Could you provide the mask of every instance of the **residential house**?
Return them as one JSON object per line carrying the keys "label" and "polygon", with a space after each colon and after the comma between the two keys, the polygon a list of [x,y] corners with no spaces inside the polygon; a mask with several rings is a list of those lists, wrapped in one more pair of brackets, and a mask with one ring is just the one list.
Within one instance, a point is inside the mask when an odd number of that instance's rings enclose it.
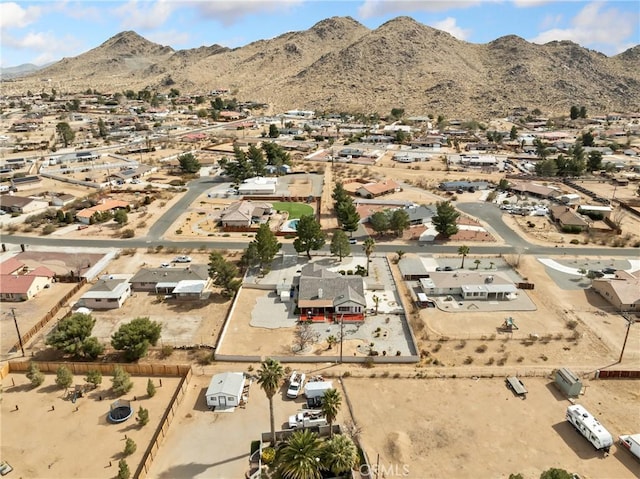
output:
{"label": "residential house", "polygon": [[243,181],[238,188],[238,193],[241,195],[270,195],[275,194],[277,188],[278,180],[276,177],[253,177],[255,178],[250,178]]}
{"label": "residential house", "polygon": [[429,296],[446,296],[451,295],[460,296],[464,299],[469,300],[500,300],[511,299],[517,290],[515,284],[509,279],[501,274],[496,272],[490,273],[471,271],[458,271],[456,272],[431,272],[429,278],[420,278],[420,283],[423,293]]}
{"label": "residential house", "polygon": [[592,281],[592,289],[597,292],[610,303],[620,312],[636,312],[640,311],[640,270],[633,273],[619,270],[615,272],[615,278],[594,278]]}
{"label": "residential house", "polygon": [[126,201],[109,199],[97,205],[81,210],[76,213],[76,219],[80,222],[84,224],[91,224],[91,218],[96,212],[100,212],[111,211],[119,209],[126,209],[131,206]]}
{"label": "residential house", "polygon": [[558,188],[543,185],[531,182],[527,182],[523,183],[517,183],[510,186],[510,190],[514,192],[544,199],[552,199],[556,198],[562,194]]}
{"label": "residential house", "polygon": [[422,258],[417,255],[408,255],[401,258],[398,264],[399,269],[403,279],[407,281],[412,281],[419,280],[423,278],[429,278],[430,274]]}
{"label": "residential house", "polygon": [[66,194],[64,193],[62,194],[58,194],[52,197],[51,202],[52,206],[62,207],[67,205],[71,203],[76,200],[76,197],[70,194]]}
{"label": "residential house", "polygon": [[[131,287],[132,291],[144,291],[167,295],[174,295],[174,289],[176,295],[185,298],[203,297],[207,288],[209,288],[211,281],[208,270],[208,265],[204,264],[191,264],[185,268],[174,267],[164,268],[144,268],[139,271],[130,279]],[[196,287],[195,280],[200,286]]]}
{"label": "residential house", "polygon": [[15,274],[4,274],[0,275],[0,301],[25,301],[30,299],[44,289],[50,287],[54,273],[47,268],[42,267],[42,269],[39,268],[29,273],[21,275]]}
{"label": "residential house", "polygon": [[129,282],[131,275],[105,275],[100,278],[80,299],[82,306],[92,309],[116,309],[120,308],[131,294],[131,285]]}
{"label": "residential house", "polygon": [[580,231],[588,229],[588,223],[577,213],[569,207],[562,205],[554,205],[549,208],[549,211],[553,220],[563,229],[576,229]]}
{"label": "residential house", "polygon": [[47,201],[27,197],[8,195],[0,195],[0,209],[9,213],[15,213],[26,214],[47,208],[49,205]]}
{"label": "residential house", "polygon": [[393,193],[402,190],[399,184],[393,180],[388,179],[381,182],[373,182],[364,184],[355,190],[355,194],[362,197],[367,198],[372,198],[384,195]]}
{"label": "residential house", "polygon": [[0,263],[0,275],[10,275],[12,274],[16,275],[23,271],[26,267],[25,264],[14,257],[12,257]]}
{"label": "residential house", "polygon": [[237,372],[228,372],[219,374],[213,376],[207,389],[205,395],[207,406],[211,408],[225,408],[239,406],[243,400],[243,393],[245,386],[245,378],[243,373]]}
{"label": "residential house", "polygon": [[366,303],[364,291],[364,280],[360,275],[346,276],[333,272],[314,263],[306,265],[302,268],[298,286],[298,294],[297,298],[301,321],[312,321],[317,322],[332,321],[363,321],[365,317]]}
{"label": "residential house", "polygon": [[273,212],[272,204],[264,202],[255,202],[247,200],[241,200],[233,203],[222,212],[221,216],[221,220],[223,227],[250,227],[254,224],[265,222]]}

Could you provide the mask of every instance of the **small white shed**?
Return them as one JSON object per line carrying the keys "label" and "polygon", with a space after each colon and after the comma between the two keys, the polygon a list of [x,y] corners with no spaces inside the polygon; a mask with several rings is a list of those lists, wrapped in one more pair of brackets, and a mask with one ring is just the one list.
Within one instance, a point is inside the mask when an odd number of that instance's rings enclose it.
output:
{"label": "small white shed", "polygon": [[206,398],[207,406],[212,407],[232,407],[239,406],[241,401],[245,382],[245,378],[243,373],[226,372],[213,376],[205,394]]}

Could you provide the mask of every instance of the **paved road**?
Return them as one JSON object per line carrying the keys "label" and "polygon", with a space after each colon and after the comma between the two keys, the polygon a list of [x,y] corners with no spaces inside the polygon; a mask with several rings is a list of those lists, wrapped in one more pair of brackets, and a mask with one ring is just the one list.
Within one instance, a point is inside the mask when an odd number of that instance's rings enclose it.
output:
{"label": "paved road", "polygon": [[[212,187],[220,184],[215,177],[201,177],[189,183],[187,192],[168,210],[160,217],[150,229],[146,237],[127,239],[67,239],[52,237],[37,237],[2,234],[1,243],[56,247],[95,248],[143,248],[159,246],[171,246],[194,249],[205,247],[211,249],[233,249],[242,250],[246,248],[247,241],[217,241],[206,238],[198,240],[176,241],[163,240],[162,237],[183,211],[187,209],[197,197]],[[585,247],[569,248],[541,246],[529,243],[515,233],[503,222],[501,211],[493,205],[482,202],[460,203],[456,206],[465,213],[483,220],[491,226],[505,241],[506,245],[483,246],[475,245],[471,246],[473,254],[481,254],[494,255],[516,253],[543,256],[561,255],[567,253],[580,256],[603,256],[634,258],[640,257],[640,250],[636,248],[592,248]],[[458,246],[431,244],[420,245],[416,244],[404,245],[379,243],[374,250],[380,253],[391,253],[400,250],[410,253],[436,254],[457,253]],[[282,250],[287,253],[296,253],[291,243],[283,244]],[[362,254],[361,242],[351,247],[353,254]],[[321,251],[329,254],[329,243]]]}

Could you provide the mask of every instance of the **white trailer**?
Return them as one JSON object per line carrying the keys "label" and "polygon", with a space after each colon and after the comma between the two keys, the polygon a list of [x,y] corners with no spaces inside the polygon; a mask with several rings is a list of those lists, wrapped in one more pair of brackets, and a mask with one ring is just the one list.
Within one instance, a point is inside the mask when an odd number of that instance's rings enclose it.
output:
{"label": "white trailer", "polygon": [[636,458],[640,460],[640,433],[636,434],[630,435],[623,435],[619,436],[619,444],[630,451]]}
{"label": "white trailer", "polygon": [[288,425],[290,429],[303,428],[317,426],[324,426],[328,424],[326,419],[321,412],[313,411],[309,411],[307,412],[301,412],[296,414],[289,417]]}
{"label": "white trailer", "polygon": [[575,427],[577,431],[581,433],[597,450],[603,450],[608,453],[613,442],[613,438],[603,425],[581,405],[572,405],[567,407],[566,417],[567,421]]}
{"label": "white trailer", "polygon": [[305,384],[304,389],[304,394],[306,398],[311,399],[321,397],[323,397],[326,391],[330,389],[333,389],[333,385],[331,381],[310,381]]}

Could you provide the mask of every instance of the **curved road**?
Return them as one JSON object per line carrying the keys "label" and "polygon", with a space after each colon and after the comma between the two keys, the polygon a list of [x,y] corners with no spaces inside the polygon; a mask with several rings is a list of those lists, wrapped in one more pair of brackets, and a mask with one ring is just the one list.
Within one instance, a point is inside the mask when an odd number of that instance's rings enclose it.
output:
{"label": "curved road", "polygon": [[[1,239],[2,243],[57,247],[128,248],[143,248],[159,246],[171,246],[195,249],[203,247],[214,249],[246,249],[247,241],[228,242],[208,239],[179,241],[162,240],[163,235],[186,209],[205,191],[219,183],[212,177],[203,177],[192,181],[187,185],[188,191],[152,225],[147,236],[129,239],[66,239],[51,237],[37,237],[2,234]],[[571,252],[572,255],[591,256],[612,256],[633,258],[640,256],[640,250],[633,248],[596,248],[592,247],[564,248],[540,246],[528,242],[512,231],[502,220],[502,212],[494,205],[482,202],[460,203],[456,205],[462,212],[485,221],[505,241],[505,245],[484,246],[473,245],[473,254],[483,254],[494,255],[514,253],[550,256]],[[376,252],[392,253],[400,249],[410,253],[457,253],[458,246],[430,244],[421,245],[415,244],[403,245],[378,243],[375,248]],[[292,243],[284,243],[282,249],[285,253],[295,253]],[[322,250],[329,253],[328,243]],[[360,248],[356,246],[353,252],[358,252]]]}

